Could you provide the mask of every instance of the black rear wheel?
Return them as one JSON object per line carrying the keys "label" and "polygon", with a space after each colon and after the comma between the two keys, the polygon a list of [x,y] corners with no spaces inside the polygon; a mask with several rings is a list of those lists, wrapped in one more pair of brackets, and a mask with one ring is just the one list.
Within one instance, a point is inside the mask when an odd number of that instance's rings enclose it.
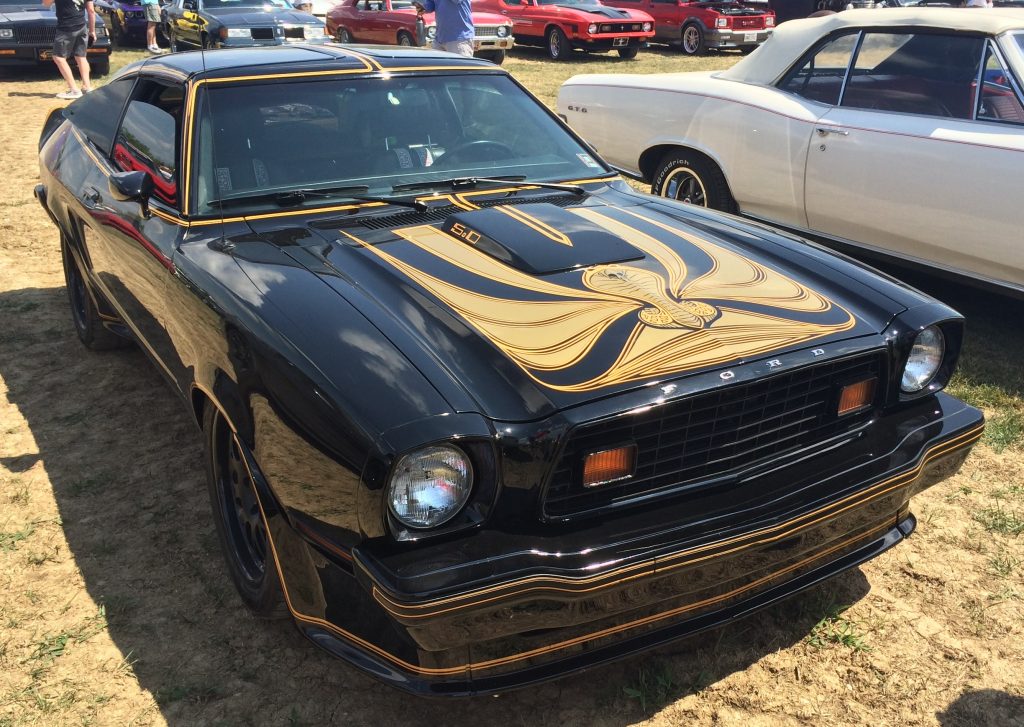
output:
{"label": "black rear wheel", "polygon": [[208,487],[216,526],[230,574],[243,601],[255,614],[267,618],[279,618],[287,615],[264,517],[242,445],[224,417],[213,405],[208,405],[204,418]]}
{"label": "black rear wheel", "polygon": [[735,212],[736,206],[723,173],[715,163],[702,156],[685,149],[675,149],[666,154],[657,168],[652,185],[652,193],[682,202],[706,207],[726,212]]}
{"label": "black rear wheel", "polygon": [[397,39],[398,41],[398,45],[403,46],[409,47],[415,45],[413,38],[409,33],[403,31],[398,33]]}
{"label": "black rear wheel", "polygon": [[63,266],[72,319],[77,336],[86,347],[92,350],[112,350],[128,346],[131,342],[106,328],[89,289],[85,275],[73,254],[68,241],[62,236],[61,247]]}
{"label": "black rear wheel", "polygon": [[349,44],[353,42],[352,36],[348,30],[344,28],[338,28],[336,37],[339,43],[345,44]]}

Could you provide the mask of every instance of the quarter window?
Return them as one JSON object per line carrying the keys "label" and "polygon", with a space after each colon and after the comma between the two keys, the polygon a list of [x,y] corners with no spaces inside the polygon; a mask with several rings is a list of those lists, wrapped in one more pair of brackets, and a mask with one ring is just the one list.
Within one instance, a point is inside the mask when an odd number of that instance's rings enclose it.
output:
{"label": "quarter window", "polygon": [[126,100],[132,89],[135,80],[133,76],[115,80],[92,92],[68,107],[63,114],[106,156],[110,152],[119,119]]}
{"label": "quarter window", "polygon": [[841,101],[844,107],[967,119],[973,118],[975,90],[985,41],[979,37],[924,34],[874,32],[865,34],[861,43]]}
{"label": "quarter window", "polygon": [[830,105],[838,104],[842,87],[856,42],[859,34],[849,34],[832,39],[813,53],[784,79],[780,85],[781,89],[801,96],[810,100]]}
{"label": "quarter window", "polygon": [[978,110],[978,119],[1024,124],[1024,107],[1015,92],[1009,71],[1002,64],[991,43],[989,43],[987,53]]}

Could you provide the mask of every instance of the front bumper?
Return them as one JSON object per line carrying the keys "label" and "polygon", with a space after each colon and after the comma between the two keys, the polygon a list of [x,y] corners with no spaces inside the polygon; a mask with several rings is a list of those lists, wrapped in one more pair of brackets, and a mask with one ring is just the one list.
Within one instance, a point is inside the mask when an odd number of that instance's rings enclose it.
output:
{"label": "front bumper", "polygon": [[739,47],[758,45],[766,41],[773,31],[772,29],[743,31],[739,30],[714,29],[706,31],[705,40],[707,47],[719,49],[741,48]]}
{"label": "front bumper", "polygon": [[514,37],[510,36],[502,38],[495,36],[487,36],[485,37],[475,37],[473,41],[474,52],[484,51],[509,50],[514,46]]}
{"label": "front bumper", "polygon": [[573,48],[578,50],[605,51],[615,49],[641,46],[645,42],[653,38],[653,32],[645,33],[582,35],[570,38],[570,42]]}
{"label": "front bumper", "polygon": [[[34,65],[40,63],[52,63],[52,44],[42,45],[8,44],[0,44],[0,64],[7,65]],[[87,49],[87,57],[92,61],[107,57],[111,54],[111,47],[108,40],[104,39],[106,43],[93,45]]]}
{"label": "front bumper", "polygon": [[[304,525],[305,538],[286,520],[263,483],[260,492],[288,602],[301,630],[319,646],[406,690],[434,694],[486,693],[519,687],[627,655],[740,617],[874,557],[907,536],[915,525],[907,503],[912,495],[956,472],[983,430],[981,412],[942,394],[901,412],[881,417],[861,440],[843,445],[841,458],[834,449],[758,477],[755,486],[800,494],[734,515],[731,522],[714,526],[668,513],[659,527],[632,525],[627,515],[568,538],[546,532],[534,536],[482,531],[460,541],[424,546],[403,555],[369,541],[348,554],[331,549]],[[559,548],[589,538],[589,547]]]}

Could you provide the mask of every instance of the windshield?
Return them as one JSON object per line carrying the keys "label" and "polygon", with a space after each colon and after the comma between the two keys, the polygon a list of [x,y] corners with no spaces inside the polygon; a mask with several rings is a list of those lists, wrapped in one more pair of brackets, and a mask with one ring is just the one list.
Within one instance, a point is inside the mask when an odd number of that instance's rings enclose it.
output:
{"label": "windshield", "polygon": [[[273,206],[273,193],[291,190],[339,188],[338,196],[362,186],[361,194],[390,194],[398,186],[414,184],[421,190],[457,177],[511,176],[540,182],[588,178],[609,173],[536,102],[505,75],[460,73],[456,75],[374,79],[370,78],[216,87],[208,90],[199,129],[197,209],[200,214],[216,213],[219,200],[232,199],[236,207],[251,197],[253,207]],[[312,198],[308,204],[322,203],[322,194]]]}
{"label": "windshield", "polygon": [[238,7],[251,8],[265,8],[269,9],[280,8],[293,9],[291,4],[283,0],[203,0],[203,7],[206,9],[218,9]]}

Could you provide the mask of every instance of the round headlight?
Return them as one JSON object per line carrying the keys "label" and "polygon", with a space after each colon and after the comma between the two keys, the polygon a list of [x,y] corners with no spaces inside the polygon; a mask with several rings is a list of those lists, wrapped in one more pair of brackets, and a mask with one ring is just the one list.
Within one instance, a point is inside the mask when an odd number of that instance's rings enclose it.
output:
{"label": "round headlight", "polygon": [[399,460],[392,475],[388,493],[388,504],[395,517],[408,527],[418,529],[433,528],[451,519],[466,504],[472,487],[473,475],[471,463],[465,454],[453,446],[439,445],[424,448],[404,456]]}
{"label": "round headlight", "polygon": [[645,32],[648,32],[652,30],[652,24],[648,22],[644,22],[642,26],[642,30]]}
{"label": "round headlight", "polygon": [[598,25],[593,23],[588,26],[588,33],[591,34],[596,34],[598,31]]}
{"label": "round headlight", "polygon": [[942,362],[944,354],[944,338],[939,328],[930,325],[917,335],[903,371],[901,387],[904,392],[911,393],[921,391],[932,381]]}
{"label": "round headlight", "polygon": [[427,39],[433,39],[436,34],[436,26],[431,25],[426,28],[426,35]]}
{"label": "round headlight", "polygon": [[509,26],[502,25],[497,27],[496,33],[498,37],[503,38],[508,36],[510,30]]}

